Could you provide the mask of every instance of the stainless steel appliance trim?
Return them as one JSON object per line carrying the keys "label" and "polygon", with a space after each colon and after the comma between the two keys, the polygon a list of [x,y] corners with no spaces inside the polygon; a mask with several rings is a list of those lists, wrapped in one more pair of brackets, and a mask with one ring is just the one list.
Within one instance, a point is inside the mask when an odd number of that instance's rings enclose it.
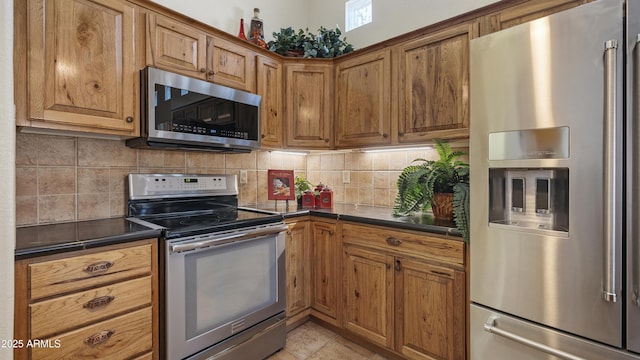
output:
{"label": "stainless steel appliance trim", "polygon": [[154,230],[161,230],[165,229],[164,227],[145,221],[138,218],[132,217],[127,217],[126,220],[140,225],[148,227]]}
{"label": "stainless steel appliance trim", "polygon": [[[630,265],[633,288],[631,289],[632,293],[632,302],[635,306],[640,307],[640,246],[639,241],[635,236],[634,232],[630,232],[631,242],[629,250],[631,258]],[[637,34],[634,46],[634,53],[633,60],[635,81],[633,81],[633,93],[638,94],[640,82],[640,55],[639,51],[640,41],[640,34]],[[638,113],[636,109],[634,118],[631,120],[638,129],[636,131],[640,130],[640,119],[638,119]],[[640,169],[640,164],[634,163],[631,167],[630,172],[636,176],[638,169]],[[630,141],[637,141],[640,137],[637,133],[633,133],[634,138]],[[634,197],[630,202],[638,201]],[[635,103],[639,102],[636,98]],[[633,180],[631,183],[633,187]],[[631,146],[629,149],[633,149]]]}
{"label": "stainless steel appliance trim", "polygon": [[521,344],[563,359],[572,360],[587,360],[585,359],[551,347],[546,345],[498,328],[498,322],[499,316],[491,315],[484,324],[484,331],[503,337]]}
{"label": "stainless steel appliance trim", "polygon": [[199,241],[180,244],[170,245],[170,253],[178,253],[208,248],[210,247],[219,246],[231,243],[250,240],[254,240],[258,238],[286,231],[289,228],[283,224],[278,224],[247,231],[241,231],[241,232],[220,237],[212,236]]}
{"label": "stainless steel appliance trim", "polygon": [[541,235],[551,236],[559,238],[569,238],[570,234],[568,231],[554,230],[548,229],[536,228],[524,226],[512,225],[502,224],[491,222],[488,225],[489,228],[493,228],[512,231],[515,231],[519,233],[527,233]]}
{"label": "stainless steel appliance trim", "polygon": [[503,160],[551,159],[568,159],[570,155],[570,128],[566,126],[557,127],[490,132],[488,135],[489,152],[488,157],[490,161]]}
{"label": "stainless steel appliance trim", "polygon": [[618,45],[617,40],[609,40],[604,43],[605,98],[604,105],[605,126],[604,151],[604,177],[603,181],[604,187],[604,238],[603,281],[603,299],[608,302],[617,302],[616,277],[616,263],[615,252],[617,240],[615,225],[618,214],[618,205],[616,201],[616,179],[617,167],[616,152],[617,144],[615,131],[617,127],[616,104],[617,93],[616,89],[617,59],[617,51]]}
{"label": "stainless steel appliance trim", "polygon": [[[194,196],[213,196],[238,195],[238,186],[237,175],[226,174],[220,175],[209,174],[167,173],[155,173],[151,174],[128,174],[128,181],[129,200],[139,200],[176,198],[180,198]],[[215,179],[224,179],[225,188],[210,187],[200,188],[190,188],[186,186],[182,189],[176,186],[176,182],[188,178],[197,178],[204,182]],[[171,183],[164,187],[158,187],[156,182]]]}
{"label": "stainless steel appliance trim", "polygon": [[286,314],[282,312],[244,332],[236,335],[201,352],[184,359],[187,360],[219,360],[250,359],[262,357],[266,354],[271,354],[282,348],[286,345]]}

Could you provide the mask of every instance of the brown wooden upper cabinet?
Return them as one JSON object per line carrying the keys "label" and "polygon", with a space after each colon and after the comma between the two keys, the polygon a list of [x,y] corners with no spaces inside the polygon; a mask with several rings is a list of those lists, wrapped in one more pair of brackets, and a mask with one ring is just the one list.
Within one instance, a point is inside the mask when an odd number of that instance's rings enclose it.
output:
{"label": "brown wooden upper cabinet", "polygon": [[284,147],[283,134],[283,123],[284,119],[283,102],[283,66],[281,62],[265,56],[259,55],[257,58],[256,70],[257,78],[257,94],[262,97],[261,104],[261,135],[262,147],[267,148],[275,149]]}
{"label": "brown wooden upper cabinet", "polygon": [[[110,0],[29,0],[16,5],[16,59],[16,71],[17,125],[54,129],[133,136],[138,134],[138,77],[135,60],[134,24],[138,8],[122,1]],[[21,31],[20,26],[24,26],[25,31]],[[26,56],[26,67],[23,60]],[[26,80],[27,88],[23,88]]]}
{"label": "brown wooden upper cabinet", "polygon": [[248,48],[243,47],[194,27],[173,19],[157,14],[149,13],[147,17],[147,51],[146,64],[224,85],[251,92],[255,92],[255,53]]}
{"label": "brown wooden upper cabinet", "polygon": [[336,67],[336,91],[335,95],[336,109],[336,116],[335,123],[336,129],[335,144],[337,148],[387,145],[391,144],[391,51],[386,48],[341,62]]}
{"label": "brown wooden upper cabinet", "polygon": [[332,130],[333,96],[332,92],[333,86],[333,62],[302,62],[285,63],[285,106],[286,110],[285,131],[286,146],[292,148],[315,149],[331,149],[333,145]]}
{"label": "brown wooden upper cabinet", "polygon": [[476,22],[457,25],[407,42],[398,46],[398,79],[399,84],[398,95],[398,114],[397,131],[398,143],[403,144],[419,143],[437,138],[468,138],[469,130],[469,40],[478,35]]}

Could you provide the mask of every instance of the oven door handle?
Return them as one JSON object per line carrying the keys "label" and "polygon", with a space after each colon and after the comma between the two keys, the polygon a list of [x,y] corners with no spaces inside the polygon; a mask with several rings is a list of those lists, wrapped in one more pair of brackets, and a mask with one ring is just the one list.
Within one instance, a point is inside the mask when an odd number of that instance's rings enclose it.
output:
{"label": "oven door handle", "polygon": [[234,242],[253,240],[258,238],[283,232],[287,230],[288,226],[284,224],[280,225],[257,229],[247,232],[243,232],[226,236],[211,238],[199,241],[181,244],[170,245],[169,249],[171,253],[178,253],[228,244]]}

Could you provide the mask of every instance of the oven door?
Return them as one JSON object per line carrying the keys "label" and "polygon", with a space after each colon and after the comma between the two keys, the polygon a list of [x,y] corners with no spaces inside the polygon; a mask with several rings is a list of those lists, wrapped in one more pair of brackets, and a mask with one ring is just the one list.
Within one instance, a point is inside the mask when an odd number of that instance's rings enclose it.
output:
{"label": "oven door", "polygon": [[285,240],[284,231],[288,228],[282,223],[264,226],[166,241],[165,310],[166,318],[165,329],[167,359],[181,359],[212,346],[221,341],[250,328],[254,325],[285,311]]}

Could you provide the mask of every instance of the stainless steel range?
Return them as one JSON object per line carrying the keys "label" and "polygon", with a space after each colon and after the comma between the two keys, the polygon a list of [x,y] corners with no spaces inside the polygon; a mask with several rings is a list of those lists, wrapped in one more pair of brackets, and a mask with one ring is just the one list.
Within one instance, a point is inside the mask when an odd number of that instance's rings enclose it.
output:
{"label": "stainless steel range", "polygon": [[285,226],[281,215],[238,207],[238,189],[236,175],[134,174],[128,176],[129,191],[128,214],[132,221],[164,228],[160,256],[161,267],[160,276],[161,342],[164,347],[162,357],[170,360],[179,359],[261,359],[284,347],[286,335],[285,324]]}

